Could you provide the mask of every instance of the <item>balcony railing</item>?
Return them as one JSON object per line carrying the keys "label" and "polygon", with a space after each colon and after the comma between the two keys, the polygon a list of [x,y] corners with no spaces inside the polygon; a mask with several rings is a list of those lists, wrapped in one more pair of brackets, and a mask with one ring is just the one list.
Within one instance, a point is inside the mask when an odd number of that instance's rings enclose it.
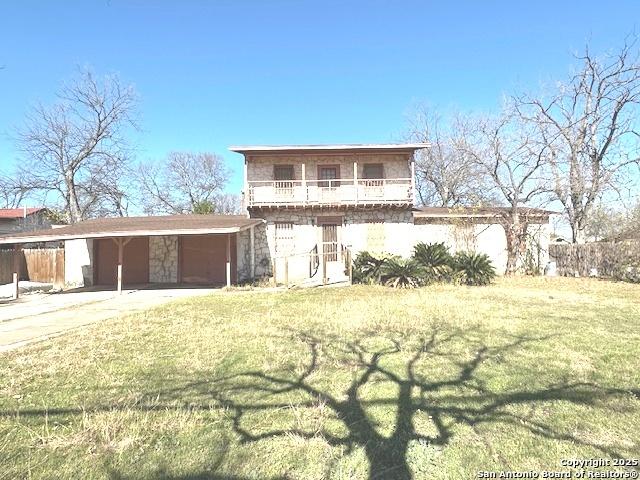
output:
{"label": "balcony railing", "polygon": [[355,181],[351,179],[321,180],[248,181],[247,207],[265,206],[294,206],[317,205],[361,205],[384,204],[413,204],[413,195],[411,178],[397,178],[395,179],[359,179]]}

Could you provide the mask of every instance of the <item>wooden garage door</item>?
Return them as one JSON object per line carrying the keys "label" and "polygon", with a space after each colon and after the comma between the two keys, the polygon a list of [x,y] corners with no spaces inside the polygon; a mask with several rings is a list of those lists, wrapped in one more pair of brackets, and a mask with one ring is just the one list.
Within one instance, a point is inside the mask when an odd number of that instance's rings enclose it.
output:
{"label": "wooden garage door", "polygon": [[[203,284],[211,284],[222,285],[226,284],[226,261],[227,235],[197,235],[180,237],[180,275],[182,283]],[[235,235],[231,235],[231,280],[234,284],[236,280],[236,242]]]}
{"label": "wooden garage door", "polygon": [[[133,238],[124,246],[123,255],[123,285],[143,284],[149,282],[149,248],[148,237],[141,237],[137,238]],[[118,248],[116,242],[111,239],[100,239],[95,241],[95,247],[94,251],[95,259],[95,264],[97,268],[96,275],[96,284],[101,285],[116,285],[117,281],[117,272]]]}

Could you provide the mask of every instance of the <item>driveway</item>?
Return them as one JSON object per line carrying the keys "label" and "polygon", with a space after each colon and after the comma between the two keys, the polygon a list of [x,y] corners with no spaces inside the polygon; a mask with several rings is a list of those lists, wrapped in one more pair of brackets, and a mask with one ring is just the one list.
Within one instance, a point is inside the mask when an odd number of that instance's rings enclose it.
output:
{"label": "driveway", "polygon": [[55,336],[72,329],[99,321],[151,308],[179,298],[208,294],[219,290],[208,288],[144,288],[123,291],[121,296],[114,291],[94,290],[90,289],[50,294],[35,294],[22,296],[19,300],[0,304],[0,352],[11,350],[31,343]]}

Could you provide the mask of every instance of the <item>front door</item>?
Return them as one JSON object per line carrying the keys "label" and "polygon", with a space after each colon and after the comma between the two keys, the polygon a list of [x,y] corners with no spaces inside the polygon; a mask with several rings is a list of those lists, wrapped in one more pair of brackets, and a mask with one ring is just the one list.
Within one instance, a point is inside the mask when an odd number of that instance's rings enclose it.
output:
{"label": "front door", "polygon": [[338,261],[340,251],[339,232],[339,228],[342,223],[342,218],[338,216],[328,217],[318,217],[318,224],[321,229],[321,247],[320,251],[326,256],[328,262],[333,262]]}
{"label": "front door", "polygon": [[338,224],[322,224],[322,243],[323,247],[322,249],[323,253],[327,256],[327,261],[337,261],[337,253],[338,247],[337,234]]}

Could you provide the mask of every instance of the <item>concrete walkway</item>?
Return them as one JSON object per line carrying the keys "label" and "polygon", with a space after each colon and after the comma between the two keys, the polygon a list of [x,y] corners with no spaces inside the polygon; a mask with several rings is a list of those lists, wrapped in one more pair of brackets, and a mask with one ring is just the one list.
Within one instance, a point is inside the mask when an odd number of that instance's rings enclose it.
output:
{"label": "concrete walkway", "polygon": [[25,295],[17,301],[0,304],[0,352],[11,350],[31,343],[62,334],[66,331],[99,321],[151,308],[179,298],[208,294],[220,290],[205,288],[168,288],[157,289],[125,290],[121,296],[113,291],[85,290],[51,294],[43,294]]}

